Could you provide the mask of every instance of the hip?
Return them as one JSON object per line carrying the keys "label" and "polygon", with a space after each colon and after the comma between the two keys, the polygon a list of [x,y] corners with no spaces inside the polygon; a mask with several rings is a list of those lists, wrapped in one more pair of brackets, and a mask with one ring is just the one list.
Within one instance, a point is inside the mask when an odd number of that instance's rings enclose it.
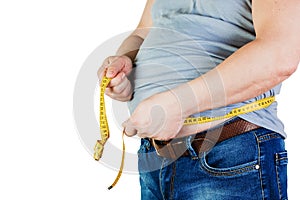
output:
{"label": "hip", "polygon": [[142,143],[139,152],[139,164],[140,178],[142,189],[142,199],[223,199],[287,199],[287,153],[285,149],[284,139],[280,134],[264,128],[259,128],[226,140],[217,144],[211,149],[198,155],[197,160],[193,157],[181,157],[175,161],[160,157],[156,153],[154,148],[148,140],[142,138]]}

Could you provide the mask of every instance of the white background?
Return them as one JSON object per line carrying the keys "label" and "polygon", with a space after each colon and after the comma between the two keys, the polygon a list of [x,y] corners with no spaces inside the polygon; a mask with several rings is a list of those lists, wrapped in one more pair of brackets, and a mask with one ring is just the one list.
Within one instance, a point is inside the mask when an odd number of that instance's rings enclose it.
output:
{"label": "white background", "polygon": [[[100,44],[113,36],[135,28],[144,6],[145,0],[111,0],[107,1],[85,0],[54,0],[50,1],[32,0],[25,1],[17,0],[1,1],[0,6],[0,89],[1,93],[0,116],[1,121],[0,130],[0,199],[109,199],[139,199],[139,192],[138,175],[123,174],[119,183],[112,191],[107,191],[106,187],[112,182],[117,172],[110,169],[94,161],[82,145],[75,128],[72,111],[72,97],[76,77],[87,56]],[[289,153],[289,191],[290,199],[297,199],[297,182],[300,177],[297,167],[299,138],[297,115],[300,111],[298,103],[299,81],[300,74],[298,70],[290,79],[285,82],[281,94],[278,98],[279,104],[279,116],[285,122],[288,135],[287,146]]]}

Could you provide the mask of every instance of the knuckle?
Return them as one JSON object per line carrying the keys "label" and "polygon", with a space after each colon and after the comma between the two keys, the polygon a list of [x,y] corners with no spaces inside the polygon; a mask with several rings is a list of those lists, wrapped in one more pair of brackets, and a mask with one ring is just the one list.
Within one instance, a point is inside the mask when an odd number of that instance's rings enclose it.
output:
{"label": "knuckle", "polygon": [[111,86],[117,86],[121,84],[122,82],[122,80],[120,76],[118,76],[114,78],[111,80]]}
{"label": "knuckle", "polygon": [[121,93],[121,91],[119,87],[113,87],[112,89],[114,94],[116,94],[120,95]]}
{"label": "knuckle", "polygon": [[110,90],[112,89],[106,89],[105,92],[106,95],[114,99],[115,98],[115,94]]}

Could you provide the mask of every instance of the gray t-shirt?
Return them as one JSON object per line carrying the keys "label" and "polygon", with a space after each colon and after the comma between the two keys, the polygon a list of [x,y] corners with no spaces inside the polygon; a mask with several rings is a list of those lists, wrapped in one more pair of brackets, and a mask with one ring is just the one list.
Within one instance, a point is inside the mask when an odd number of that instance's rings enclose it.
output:
{"label": "gray t-shirt", "polygon": [[[198,77],[212,69],[241,47],[255,39],[255,33],[253,25],[251,10],[251,0],[158,0],[153,4],[152,13],[153,27],[144,41],[136,58],[135,66],[132,75],[134,87],[134,97],[128,104],[131,114],[139,103],[143,100],[157,93],[162,92]],[[277,116],[277,104],[275,101],[272,105],[265,109],[241,115],[240,117],[251,122],[279,133],[285,137],[284,126]],[[270,91],[244,102],[200,113],[195,113],[194,117],[201,116],[211,117],[224,115],[234,108],[240,107],[251,102],[270,96],[274,96],[280,92],[280,84]]]}

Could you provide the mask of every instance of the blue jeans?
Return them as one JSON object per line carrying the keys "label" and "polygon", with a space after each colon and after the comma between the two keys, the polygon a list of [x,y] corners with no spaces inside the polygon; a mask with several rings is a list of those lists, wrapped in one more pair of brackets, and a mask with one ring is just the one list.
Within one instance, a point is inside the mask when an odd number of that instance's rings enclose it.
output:
{"label": "blue jeans", "polygon": [[175,161],[168,160],[157,155],[154,148],[151,144],[148,139],[142,139],[139,151],[139,165],[141,192],[141,200],[169,200],[173,199],[180,200],[259,200],[270,200],[287,199],[287,153],[285,149],[284,139],[278,134],[264,128],[259,128],[216,144],[212,149],[197,156],[195,156],[193,149],[189,149],[191,156],[181,157]]}

